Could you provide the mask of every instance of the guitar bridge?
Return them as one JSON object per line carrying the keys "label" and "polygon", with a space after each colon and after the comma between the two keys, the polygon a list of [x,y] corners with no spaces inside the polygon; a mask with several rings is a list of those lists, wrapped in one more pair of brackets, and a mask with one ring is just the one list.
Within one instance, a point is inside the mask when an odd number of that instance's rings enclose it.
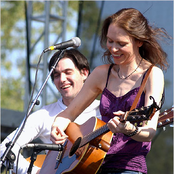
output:
{"label": "guitar bridge", "polygon": [[66,148],[65,148],[68,141],[69,140],[66,140],[63,146],[63,150],[58,152],[58,154],[56,160],[56,164],[54,169],[57,169],[60,163],[62,163],[62,159]]}

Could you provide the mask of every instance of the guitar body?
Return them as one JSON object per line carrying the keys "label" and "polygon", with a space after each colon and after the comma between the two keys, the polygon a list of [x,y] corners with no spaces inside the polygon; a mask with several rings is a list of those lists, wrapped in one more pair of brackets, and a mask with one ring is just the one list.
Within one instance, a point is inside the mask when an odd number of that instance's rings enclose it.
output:
{"label": "guitar body", "polygon": [[81,150],[81,154],[78,156],[74,153],[71,157],[69,154],[71,150],[71,148],[74,142],[80,137],[87,135],[92,132],[104,125],[106,123],[95,117],[91,117],[88,121],[81,125],[76,124],[76,123],[71,122],[66,130],[66,134],[69,136],[68,141],[65,147],[65,150],[62,156],[62,160],[58,163],[58,168],[54,169],[56,165],[56,159],[59,152],[55,151],[49,151],[42,166],[40,173],[43,174],[83,174],[95,174],[98,170],[103,161],[106,154],[110,146],[110,143],[112,139],[112,132],[108,132],[99,136],[83,147],[82,147],[77,150]]}

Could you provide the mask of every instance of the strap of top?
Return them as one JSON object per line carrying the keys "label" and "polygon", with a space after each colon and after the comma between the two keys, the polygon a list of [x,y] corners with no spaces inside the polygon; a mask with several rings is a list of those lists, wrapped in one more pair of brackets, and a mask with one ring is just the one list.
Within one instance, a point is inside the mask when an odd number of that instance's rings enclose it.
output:
{"label": "strap of top", "polygon": [[107,87],[109,78],[110,73],[112,68],[114,64],[111,64],[108,70],[107,81],[106,82],[106,86],[104,87]]}
{"label": "strap of top", "polygon": [[141,84],[142,84],[146,74],[147,73],[149,69],[147,69],[144,74],[142,79]]}

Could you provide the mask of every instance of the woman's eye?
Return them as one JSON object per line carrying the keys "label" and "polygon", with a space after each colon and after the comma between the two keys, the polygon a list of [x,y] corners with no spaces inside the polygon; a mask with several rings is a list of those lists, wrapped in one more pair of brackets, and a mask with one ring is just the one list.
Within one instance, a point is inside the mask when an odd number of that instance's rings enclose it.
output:
{"label": "woman's eye", "polygon": [[125,43],[119,42],[121,43],[117,43],[121,46],[125,46],[127,44]]}
{"label": "woman's eye", "polygon": [[107,39],[108,44],[109,43],[113,43],[113,41],[109,39]]}
{"label": "woman's eye", "polygon": [[109,43],[113,43],[113,41],[108,41]]}

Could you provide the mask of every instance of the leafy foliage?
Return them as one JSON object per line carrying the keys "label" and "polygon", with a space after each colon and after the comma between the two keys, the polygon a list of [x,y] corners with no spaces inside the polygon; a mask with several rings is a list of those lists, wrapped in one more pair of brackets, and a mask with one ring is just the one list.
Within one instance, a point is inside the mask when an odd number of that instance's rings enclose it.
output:
{"label": "leafy foliage", "polygon": [[24,3],[19,1],[11,1],[7,2],[3,1],[2,3],[1,1],[1,48],[2,52],[1,54],[1,58],[4,59],[6,58],[6,54],[7,50],[10,50],[18,48],[24,48],[24,46],[23,42],[19,42],[19,35],[22,36],[21,40],[25,38],[21,34],[22,30],[23,32],[23,27],[21,27],[21,25],[20,21],[23,20],[24,20]]}
{"label": "leafy foliage", "polygon": [[1,106],[2,108],[6,108],[14,110],[23,111],[23,100],[22,96],[24,96],[24,90],[25,88],[23,83],[20,78],[15,79],[13,78],[8,79],[8,80],[2,77],[1,78],[1,86],[2,84],[1,93]]}
{"label": "leafy foliage", "polygon": [[[23,85],[24,83],[22,80],[22,76],[15,78],[7,74],[12,70],[13,70],[13,64],[12,60],[13,60],[15,56],[13,50],[17,50],[20,52],[18,53],[22,52],[25,47],[25,34],[24,26],[22,22],[23,20],[24,22],[24,2],[16,1],[2,1],[1,4],[1,58],[1,107],[9,109],[20,110],[18,111],[23,111],[23,103],[24,89],[25,89]],[[25,67],[23,63],[21,67],[20,65],[17,70],[22,71],[23,67]],[[21,60],[24,60],[24,56],[23,58],[21,54],[17,54]],[[19,61],[21,63],[24,61]],[[24,73],[21,74],[24,75]]]}
{"label": "leafy foliage", "polygon": [[[23,103],[25,90],[24,86],[25,82],[26,64],[25,65],[26,55],[26,32],[25,9],[26,1],[2,1],[1,4],[1,64],[1,107],[8,109],[23,111]],[[39,1],[35,1],[33,7],[33,16],[40,16],[43,18],[45,12],[44,10],[45,2]],[[44,30],[43,24],[41,22],[36,24],[37,28],[32,27],[31,41],[31,45],[33,45],[39,36]],[[50,5],[51,13],[52,15],[56,15],[61,13],[61,7],[57,1],[51,1]],[[58,35],[60,28],[62,22],[58,22],[55,24],[50,23],[50,33],[54,33]],[[77,10],[78,6],[78,1],[73,3],[69,1],[68,15],[73,17],[74,10]],[[68,25],[67,27],[69,31],[72,29],[71,23],[73,23],[69,21],[73,18],[68,18]],[[33,63],[37,62],[39,56],[36,52],[32,61]],[[15,75],[16,71],[18,74],[18,76]],[[17,69],[14,72],[14,67]]]}

